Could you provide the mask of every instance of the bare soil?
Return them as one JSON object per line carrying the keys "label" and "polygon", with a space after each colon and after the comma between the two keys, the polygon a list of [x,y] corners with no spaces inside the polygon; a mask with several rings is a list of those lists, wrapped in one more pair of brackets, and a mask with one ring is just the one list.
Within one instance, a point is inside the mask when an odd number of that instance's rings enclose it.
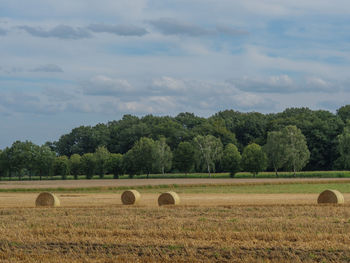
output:
{"label": "bare soil", "polygon": [[0,181],[0,189],[32,188],[78,188],[101,187],[135,186],[153,185],[164,185],[175,184],[182,185],[205,184],[237,184],[282,183],[299,183],[314,182],[335,182],[339,181],[350,182],[350,178],[263,178],[259,179],[221,178],[196,178],[174,179],[170,178],[168,179],[120,179],[86,180],[53,180],[31,181]]}

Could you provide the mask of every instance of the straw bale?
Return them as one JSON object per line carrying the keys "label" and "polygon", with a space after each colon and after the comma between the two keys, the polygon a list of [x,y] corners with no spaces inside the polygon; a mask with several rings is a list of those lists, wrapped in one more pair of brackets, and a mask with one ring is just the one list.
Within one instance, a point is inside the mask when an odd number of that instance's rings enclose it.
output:
{"label": "straw bale", "polygon": [[47,192],[41,192],[36,199],[36,201],[35,203],[37,207],[59,207],[60,205],[60,201],[57,196],[51,193]]}
{"label": "straw bale", "polygon": [[124,191],[121,196],[122,203],[125,205],[134,205],[138,203],[140,201],[141,197],[140,193],[138,191],[134,190],[126,190],[128,191]]}
{"label": "straw bale", "polygon": [[343,204],[344,202],[344,198],[342,194],[339,191],[335,190],[331,190],[330,189],[323,191],[319,196],[317,201],[319,204],[324,203],[328,203]]}
{"label": "straw bale", "polygon": [[180,198],[177,193],[170,191],[172,192],[169,192],[163,193],[159,196],[158,201],[159,206],[166,205],[176,205],[180,204]]}

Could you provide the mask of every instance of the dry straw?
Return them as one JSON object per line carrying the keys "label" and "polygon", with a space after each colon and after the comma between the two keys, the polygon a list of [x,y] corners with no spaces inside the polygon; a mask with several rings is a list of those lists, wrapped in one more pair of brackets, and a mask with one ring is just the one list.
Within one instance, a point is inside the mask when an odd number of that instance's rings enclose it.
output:
{"label": "dry straw", "polygon": [[159,206],[166,205],[176,205],[180,204],[180,198],[177,193],[173,192],[165,192],[167,193],[163,193],[159,196],[158,201]]}
{"label": "dry straw", "polygon": [[320,204],[324,203],[328,203],[343,204],[344,202],[344,198],[342,194],[339,191],[335,190],[324,190],[319,196],[317,202]]}
{"label": "dry straw", "polygon": [[134,205],[138,203],[140,201],[141,197],[140,193],[138,191],[134,190],[126,190],[128,191],[124,191],[121,196],[122,203],[125,205]]}
{"label": "dry straw", "polygon": [[43,192],[38,195],[38,196],[35,203],[37,207],[59,207],[60,205],[60,201],[57,196],[54,195],[54,194],[47,192]]}

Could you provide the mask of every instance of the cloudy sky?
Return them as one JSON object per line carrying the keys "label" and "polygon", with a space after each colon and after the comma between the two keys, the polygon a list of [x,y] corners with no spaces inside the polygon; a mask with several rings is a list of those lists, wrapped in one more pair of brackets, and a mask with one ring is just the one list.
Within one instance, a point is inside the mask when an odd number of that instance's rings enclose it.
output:
{"label": "cloudy sky", "polygon": [[242,111],[277,112],[289,107],[306,107],[333,111],[350,101],[349,73],[350,69],[350,1],[340,0],[296,0],[292,1],[274,0],[215,0],[73,0],[50,1],[44,0],[0,0],[0,148],[11,145],[14,140],[30,140],[38,144],[57,139],[63,134],[80,125],[91,125],[121,118],[123,114],[146,115],[176,115],[180,112],[192,112],[201,116],[208,116],[220,110],[231,109]]}

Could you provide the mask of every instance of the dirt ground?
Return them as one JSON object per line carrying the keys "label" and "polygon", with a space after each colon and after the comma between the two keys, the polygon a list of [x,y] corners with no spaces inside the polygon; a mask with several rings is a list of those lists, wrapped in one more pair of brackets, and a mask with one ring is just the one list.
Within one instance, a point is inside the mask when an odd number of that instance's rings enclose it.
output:
{"label": "dirt ground", "polygon": [[29,188],[56,188],[60,187],[65,188],[77,188],[100,187],[136,186],[153,185],[158,185],[177,184],[181,185],[192,184],[243,184],[266,183],[279,183],[302,182],[320,182],[324,181],[328,182],[345,181],[350,181],[350,178],[280,178],[246,179],[224,178],[188,178],[184,179],[125,179],[115,180],[111,179],[97,180],[53,180],[31,181],[0,181],[0,189]]}
{"label": "dirt ground", "polygon": [[[248,205],[285,205],[316,204],[318,194],[180,194],[181,206],[192,206],[196,207],[213,206]],[[77,207],[100,206],[113,206],[118,205],[122,206],[120,194],[106,193],[108,194],[96,193],[92,194],[88,193],[81,194],[59,193],[57,195],[60,200],[62,207]],[[0,193],[0,208],[19,207],[34,207],[37,193]],[[142,198],[138,206],[141,207],[156,207],[157,205],[158,194],[150,194],[142,194]],[[350,194],[344,194],[345,200],[350,200]]]}

